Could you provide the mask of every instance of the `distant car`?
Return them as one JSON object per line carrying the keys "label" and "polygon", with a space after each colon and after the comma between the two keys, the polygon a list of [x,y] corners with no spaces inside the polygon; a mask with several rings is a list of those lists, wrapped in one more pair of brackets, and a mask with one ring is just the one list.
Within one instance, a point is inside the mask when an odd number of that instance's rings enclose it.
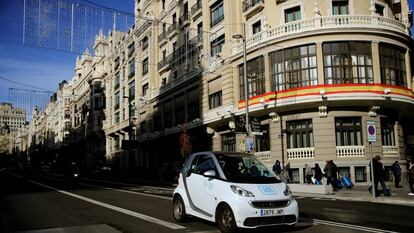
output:
{"label": "distant car", "polygon": [[49,173],[50,171],[50,166],[48,165],[42,165],[41,168],[41,172],[44,173]]}
{"label": "distant car", "polygon": [[173,218],[179,222],[184,221],[188,215],[197,217],[217,223],[221,231],[226,233],[233,232],[238,228],[254,228],[275,225],[285,225],[292,226],[297,223],[299,211],[297,202],[293,197],[287,185],[283,182],[259,160],[255,157],[249,154],[230,152],[199,152],[189,156],[184,165],[179,177],[178,184],[173,194]]}

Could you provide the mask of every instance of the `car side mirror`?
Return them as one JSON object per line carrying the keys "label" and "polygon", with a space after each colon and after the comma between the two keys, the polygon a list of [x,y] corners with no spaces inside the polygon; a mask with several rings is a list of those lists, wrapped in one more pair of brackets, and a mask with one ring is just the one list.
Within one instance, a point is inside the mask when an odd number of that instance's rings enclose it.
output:
{"label": "car side mirror", "polygon": [[215,178],[216,176],[216,172],[213,170],[208,170],[204,172],[203,175],[205,177],[211,178]]}

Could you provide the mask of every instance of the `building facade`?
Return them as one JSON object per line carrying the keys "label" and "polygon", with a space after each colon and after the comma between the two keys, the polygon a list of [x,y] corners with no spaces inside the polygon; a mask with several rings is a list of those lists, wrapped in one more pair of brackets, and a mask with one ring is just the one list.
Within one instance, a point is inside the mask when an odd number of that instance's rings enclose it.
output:
{"label": "building facade", "polygon": [[[274,1],[254,0],[236,1],[228,0],[135,0],[135,25],[126,33],[114,31],[108,36],[98,34],[92,56],[87,51],[77,60],[72,85],[70,143],[87,166],[93,167],[101,160],[105,160],[115,168],[124,169],[155,179],[170,180],[172,171],[190,152],[206,150],[250,151],[271,167],[277,159],[288,169],[293,182],[304,183],[304,165],[318,163],[323,167],[326,161],[333,159],[342,175],[348,175],[355,184],[367,184],[370,179],[368,163],[373,155],[380,155],[387,170],[396,159],[403,165],[414,156],[414,128],[412,123],[414,106],[412,59],[413,40],[410,31],[412,19],[407,0],[396,1],[382,0],[278,0]],[[251,128],[244,130],[247,111]]]}
{"label": "building facade", "polygon": [[[348,175],[357,184],[366,184],[369,180],[368,164],[372,155],[382,155],[386,169],[397,159],[404,165],[407,158],[412,158],[413,138],[412,126],[413,92],[411,65],[411,17],[407,1],[379,1],[334,0],[236,1],[222,0],[162,1],[136,1],[136,26],[123,36],[112,59],[114,65],[106,80],[108,94],[106,116],[107,154],[123,166],[135,165],[157,169],[159,178],[164,176],[173,162],[180,159],[184,128],[188,129],[192,151],[207,149],[246,151],[246,133],[237,133],[241,118],[246,112],[245,84],[247,89],[249,115],[254,122],[256,132],[250,134],[254,142],[253,152],[270,166],[277,160],[288,166],[293,182],[304,182],[303,168],[305,163],[318,163],[323,167],[326,160],[334,160],[342,175]],[[375,142],[368,143],[367,124],[375,125]],[[244,46],[246,46],[246,68],[247,84],[244,81]],[[127,140],[136,144],[132,150],[122,146]]]}
{"label": "building facade", "polygon": [[14,132],[18,131],[21,127],[25,126],[26,122],[26,112],[25,110],[21,108],[17,108],[13,107],[11,103],[0,103],[0,127],[8,128],[9,132]]}

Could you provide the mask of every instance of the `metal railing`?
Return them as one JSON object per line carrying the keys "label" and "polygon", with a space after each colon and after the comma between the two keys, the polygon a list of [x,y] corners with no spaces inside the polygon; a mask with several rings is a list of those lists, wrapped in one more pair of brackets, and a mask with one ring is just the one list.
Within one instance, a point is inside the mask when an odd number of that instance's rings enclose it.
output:
{"label": "metal railing", "polygon": [[247,0],[243,1],[243,12],[245,12],[257,5],[260,4],[264,4],[264,0]]}
{"label": "metal railing", "polygon": [[191,14],[193,15],[199,10],[202,8],[202,3],[201,1],[197,1],[197,3],[192,6],[191,9]]}

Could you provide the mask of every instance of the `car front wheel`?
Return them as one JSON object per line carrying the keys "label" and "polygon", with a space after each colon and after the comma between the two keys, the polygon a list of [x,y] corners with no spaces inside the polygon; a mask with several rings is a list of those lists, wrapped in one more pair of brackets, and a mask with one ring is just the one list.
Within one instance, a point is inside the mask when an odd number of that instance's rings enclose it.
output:
{"label": "car front wheel", "polygon": [[187,217],[183,200],[182,199],[180,196],[175,196],[173,200],[173,215],[174,219],[178,222],[183,222],[185,221]]}
{"label": "car front wheel", "polygon": [[222,205],[218,210],[216,220],[217,218],[217,223],[222,233],[233,233],[237,230],[236,221],[233,213],[231,209],[228,205]]}

